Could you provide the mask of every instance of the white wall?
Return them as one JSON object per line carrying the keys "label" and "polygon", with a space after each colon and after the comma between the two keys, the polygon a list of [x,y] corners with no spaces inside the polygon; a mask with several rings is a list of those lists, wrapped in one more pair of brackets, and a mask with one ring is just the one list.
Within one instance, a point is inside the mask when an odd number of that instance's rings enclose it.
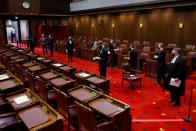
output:
{"label": "white wall", "polygon": [[146,3],[153,2],[158,2],[173,1],[171,0],[85,0],[78,2],[74,2],[70,3],[70,10],[71,12],[78,11],[86,10],[95,9],[109,7],[121,6],[125,5],[129,4],[127,5],[136,4]]}

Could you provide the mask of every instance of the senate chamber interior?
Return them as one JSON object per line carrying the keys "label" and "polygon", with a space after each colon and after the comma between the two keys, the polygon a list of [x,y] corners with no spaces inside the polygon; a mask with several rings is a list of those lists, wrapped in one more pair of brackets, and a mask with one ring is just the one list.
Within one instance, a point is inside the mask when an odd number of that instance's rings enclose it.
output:
{"label": "senate chamber interior", "polygon": [[196,24],[196,0],[0,0],[0,131],[47,131],[196,131],[196,126]]}

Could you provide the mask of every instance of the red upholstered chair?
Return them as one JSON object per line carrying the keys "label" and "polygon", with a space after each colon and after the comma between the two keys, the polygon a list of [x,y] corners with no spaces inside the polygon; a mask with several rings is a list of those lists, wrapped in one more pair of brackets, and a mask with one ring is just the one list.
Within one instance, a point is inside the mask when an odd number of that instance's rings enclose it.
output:
{"label": "red upholstered chair", "polygon": [[68,119],[68,131],[70,130],[70,125],[72,124],[75,128],[76,126],[77,131],[79,128],[78,122],[77,118],[78,120],[76,109],[76,107],[74,103],[72,104],[70,100],[70,97],[65,94],[64,92],[57,90],[59,89],[54,88],[56,93],[57,105],[58,110],[64,117]]}
{"label": "red upholstered chair", "polygon": [[40,97],[51,105],[55,108],[57,107],[56,94],[55,90],[48,90],[50,91],[47,90],[45,82],[41,79],[39,78],[35,78],[35,80],[38,85],[39,93],[38,93]]}
{"label": "red upholstered chair", "polygon": [[9,112],[11,113],[1,114],[0,117],[0,130],[3,131],[19,130],[23,129],[20,127],[23,125],[21,120],[20,120],[16,114],[17,113]]}
{"label": "red upholstered chair", "polygon": [[139,86],[140,85],[141,88],[142,84],[141,86],[142,79],[139,74],[142,73],[138,70],[131,69],[130,65],[124,65],[122,71],[122,81],[121,85],[123,86],[124,81],[126,81],[130,82],[131,86],[131,87],[135,86],[136,81],[137,82],[140,82]]}
{"label": "red upholstered chair", "polygon": [[80,130],[83,131],[113,131],[114,129],[113,123],[109,121],[103,121],[102,123],[98,123],[96,120],[96,118],[94,112],[89,108],[77,102],[75,102],[76,104],[76,106],[78,117],[79,122],[80,126]]}

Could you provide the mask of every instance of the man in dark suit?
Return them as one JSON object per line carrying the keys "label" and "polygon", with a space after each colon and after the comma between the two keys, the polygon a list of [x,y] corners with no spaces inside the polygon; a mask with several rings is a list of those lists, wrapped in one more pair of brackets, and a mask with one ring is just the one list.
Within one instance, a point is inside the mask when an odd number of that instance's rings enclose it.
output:
{"label": "man in dark suit", "polygon": [[54,44],[54,40],[51,34],[48,36],[48,43],[47,41],[48,45],[48,46],[50,50],[51,56],[53,56],[53,52]]}
{"label": "man in dark suit", "polygon": [[34,53],[35,41],[33,37],[34,36],[29,35],[28,42],[30,48],[30,52]]}
{"label": "man in dark suit", "polygon": [[107,63],[108,53],[105,47],[105,43],[103,43],[101,49],[100,48],[99,58],[100,56],[99,62],[99,66],[100,76],[102,76],[106,77],[106,73]]}
{"label": "man in dark suit", "polygon": [[71,36],[69,36],[66,46],[66,52],[68,55],[68,60],[71,60],[72,61],[73,54],[75,50],[74,44],[72,40]]}
{"label": "man in dark suit", "polygon": [[[186,64],[184,59],[180,54],[180,48],[174,48],[172,51],[172,55],[173,53],[174,57],[170,63],[168,67],[168,71],[167,80],[168,86],[170,90],[171,95],[171,99],[170,102],[176,102],[172,105],[175,106],[180,106],[180,96],[184,95],[185,93],[185,87],[186,71]],[[180,82],[180,83],[179,87],[171,86],[171,78],[174,78],[175,80],[175,82]]]}
{"label": "man in dark suit", "polygon": [[44,34],[43,33],[40,39],[41,45],[42,45],[42,49],[44,54],[47,53],[48,54],[47,44],[47,40]]}
{"label": "man in dark suit", "polygon": [[161,80],[162,78],[165,82],[166,76],[165,77],[166,71],[166,59],[165,61],[166,52],[163,47],[165,45],[163,43],[159,43],[158,47],[159,49],[159,53],[153,57],[157,60],[157,80],[156,84],[159,85],[161,85]]}
{"label": "man in dark suit", "polygon": [[109,66],[111,65],[112,69],[115,65],[115,51],[114,44],[114,40],[111,40],[110,44],[109,42],[109,51],[108,52],[110,59],[108,63],[108,67]]}
{"label": "man in dark suit", "polygon": [[[138,58],[137,52],[135,48],[135,45],[130,45],[130,53],[129,58],[130,56],[129,62],[132,70],[133,68],[135,70],[137,67],[137,56]],[[133,72],[131,71],[131,73],[135,73]]]}

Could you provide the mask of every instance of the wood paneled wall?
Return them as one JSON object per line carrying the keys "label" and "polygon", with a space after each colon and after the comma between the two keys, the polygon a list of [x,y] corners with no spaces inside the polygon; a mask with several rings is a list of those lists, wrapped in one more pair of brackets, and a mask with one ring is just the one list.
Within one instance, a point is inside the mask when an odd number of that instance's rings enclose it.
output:
{"label": "wood paneled wall", "polygon": [[[119,13],[98,14],[94,15],[83,15],[73,16],[68,18],[68,22],[70,26],[72,35],[92,36],[96,36],[100,38],[104,37],[117,39],[135,41],[133,40],[149,41],[153,43],[158,42],[171,43],[175,43],[180,45],[187,44],[196,44],[196,9],[187,7],[188,8],[174,8],[158,9],[142,11],[125,12]],[[181,30],[179,27],[179,23],[183,23],[183,27]],[[140,28],[139,24],[143,24],[143,28]],[[112,26],[114,23],[114,29]]]}

